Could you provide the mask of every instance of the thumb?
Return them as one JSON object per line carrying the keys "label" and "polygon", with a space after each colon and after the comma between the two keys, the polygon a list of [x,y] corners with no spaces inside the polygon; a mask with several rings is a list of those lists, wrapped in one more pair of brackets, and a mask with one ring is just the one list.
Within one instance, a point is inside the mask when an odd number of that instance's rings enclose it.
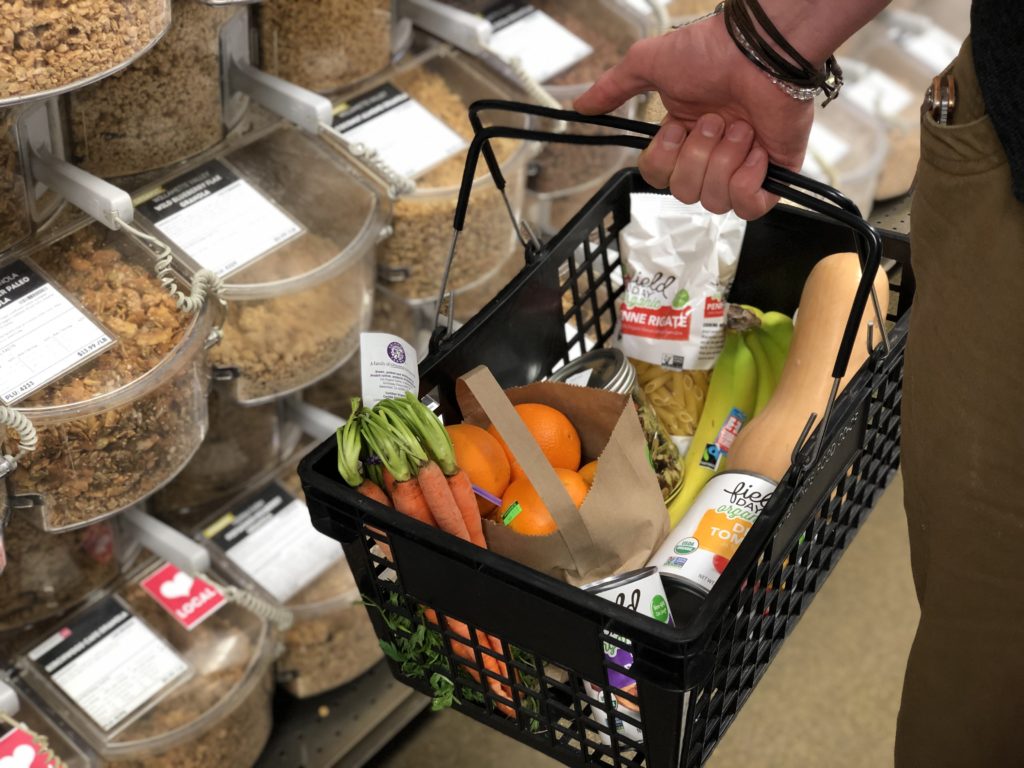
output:
{"label": "thumb", "polygon": [[625,57],[617,64],[600,76],[593,86],[575,100],[574,108],[582,114],[592,115],[609,113],[620,106],[633,96],[654,89],[649,77],[654,59],[654,49],[660,38],[650,38],[639,41],[631,46]]}

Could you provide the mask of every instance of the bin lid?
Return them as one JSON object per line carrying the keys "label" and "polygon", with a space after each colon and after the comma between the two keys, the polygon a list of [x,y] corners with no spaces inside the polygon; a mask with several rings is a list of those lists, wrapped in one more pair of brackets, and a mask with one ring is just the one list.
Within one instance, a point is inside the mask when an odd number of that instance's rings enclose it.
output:
{"label": "bin lid", "polygon": [[323,142],[282,121],[261,131],[232,140],[214,152],[206,153],[158,181],[137,190],[133,196],[137,218],[147,231],[171,244],[191,273],[205,267],[223,277],[226,299],[265,299],[315,286],[373,249],[391,214],[386,200],[362,174]]}
{"label": "bin lid", "polygon": [[[233,740],[258,739],[260,735],[210,727],[222,724],[253,695],[271,695],[260,685],[273,660],[274,644],[268,622],[234,602],[228,602],[216,586],[151,557],[143,567],[126,576],[116,588],[98,592],[89,604],[62,621],[58,629],[41,632],[24,642],[16,664],[28,685],[46,702],[65,714],[70,726],[83,735],[91,747],[107,759],[144,759],[155,751],[183,748],[209,749],[209,738]],[[215,573],[218,583],[225,583],[225,576]]]}
{"label": "bin lid", "polygon": [[0,401],[18,407],[38,426],[48,421],[82,417],[138,399],[162,386],[204,347],[211,313],[184,314],[155,275],[154,253],[122,231],[112,231],[86,217],[77,216],[62,227],[58,221],[25,244],[0,258],[0,320],[15,319],[0,325]]}
{"label": "bin lid", "polygon": [[31,760],[33,753],[38,756],[47,752],[59,758],[67,768],[85,768],[90,765],[83,750],[68,737],[66,724],[58,723],[55,716],[34,699],[17,678],[16,674],[0,671],[0,763],[7,765],[6,758],[16,766],[25,765],[36,765]]}

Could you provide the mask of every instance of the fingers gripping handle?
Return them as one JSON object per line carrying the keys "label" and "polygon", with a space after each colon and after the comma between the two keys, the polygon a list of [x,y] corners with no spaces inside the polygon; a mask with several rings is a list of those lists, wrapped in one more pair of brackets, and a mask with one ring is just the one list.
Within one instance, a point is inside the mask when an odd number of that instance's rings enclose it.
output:
{"label": "fingers gripping handle", "polygon": [[[459,232],[464,227],[472,185],[481,151],[499,189],[504,188],[504,181],[490,145],[492,138],[505,138],[591,146],[613,145],[644,149],[660,129],[659,125],[611,116],[587,116],[571,111],[501,100],[482,100],[471,105],[469,111],[475,135],[469,149],[455,214],[454,227]],[[765,190],[848,227],[854,232],[863,266],[863,272],[832,374],[838,380],[846,375],[861,320],[869,298],[873,298],[877,324],[888,351],[888,339],[884,331],[884,318],[873,288],[874,278],[881,264],[882,242],[879,233],[862,218],[856,205],[837,190],[785,168],[770,163],[764,185]],[[483,111],[500,111],[580,124],[598,126],[629,133],[605,135],[588,135],[542,131],[505,126],[484,127],[479,115]]]}
{"label": "fingers gripping handle", "polygon": [[[489,143],[493,137],[592,146],[614,145],[642,149],[647,147],[661,126],[610,116],[589,116],[549,107],[498,100],[483,100],[470,105],[469,114],[475,135],[469,149],[455,214],[454,227],[456,235],[464,226],[477,165],[482,152],[498,190],[503,190],[506,184]],[[862,276],[844,332],[833,370],[834,386],[811,453],[804,465],[815,462],[821,447],[821,440],[838,395],[838,383],[846,374],[868,299],[872,299],[877,328],[882,336],[886,355],[891,349],[885,326],[885,318],[874,288],[874,279],[881,264],[882,242],[879,233],[863,219],[857,206],[836,189],[770,163],[763,186],[767,191],[852,229],[862,264]],[[479,117],[482,110],[528,115],[562,122],[598,126],[624,132],[597,136],[526,129],[500,125],[485,127]]]}

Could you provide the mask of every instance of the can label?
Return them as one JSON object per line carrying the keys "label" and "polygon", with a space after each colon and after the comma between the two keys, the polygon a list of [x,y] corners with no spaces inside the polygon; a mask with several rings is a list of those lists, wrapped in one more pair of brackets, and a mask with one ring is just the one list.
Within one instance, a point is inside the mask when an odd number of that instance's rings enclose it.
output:
{"label": "can label", "polygon": [[726,472],[711,479],[697,497],[690,509],[651,559],[649,565],[656,566],[663,576],[685,580],[705,590],[711,589],[729,563],[748,532],[771,498],[777,484],[765,477],[739,472]]}
{"label": "can label", "polygon": [[[666,624],[674,624],[660,574],[656,568],[649,567],[607,582],[607,587],[601,583],[584,588],[589,591],[617,604]],[[611,663],[628,671],[632,666],[635,658],[627,648],[629,640],[608,631],[604,645],[604,655]],[[636,680],[616,669],[608,669],[607,680],[611,687],[634,695],[638,692]],[[612,726],[616,732],[635,742],[643,742],[643,731],[632,723],[624,721],[612,714]],[[632,719],[641,720],[640,713],[634,702],[613,695],[609,697],[612,710],[627,710]],[[594,705],[592,712],[593,719],[606,728],[609,724],[609,713],[603,708]],[[585,688],[589,696],[603,702],[603,690],[589,683],[585,683]],[[602,743],[607,746],[611,743],[610,735],[602,731],[599,735]]]}

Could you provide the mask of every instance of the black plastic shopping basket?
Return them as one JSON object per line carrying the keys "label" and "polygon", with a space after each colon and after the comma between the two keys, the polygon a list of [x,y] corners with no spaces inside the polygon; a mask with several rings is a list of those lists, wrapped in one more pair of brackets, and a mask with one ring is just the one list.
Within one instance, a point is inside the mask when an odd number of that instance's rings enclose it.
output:
{"label": "black plastic shopping basket", "polygon": [[[327,441],[302,462],[300,471],[315,527],[341,542],[397,679],[566,764],[694,768],[704,763],[894,474],[899,462],[901,373],[913,284],[904,244],[894,244],[893,300],[881,333],[888,333],[812,434],[794,452],[794,464],[709,596],[691,619],[672,628],[424,525],[358,495],[337,476],[335,441]],[[457,332],[437,334],[421,370],[422,394],[433,394],[447,418],[459,418],[453,382],[478,364],[488,365],[503,387],[522,385],[543,377],[576,353],[609,343],[615,330],[616,302],[623,288],[617,235],[630,220],[630,192],[651,191],[633,169],[616,174],[555,238],[542,247],[526,242],[526,267],[493,301]],[[868,268],[847,330],[854,330],[871,297],[870,279],[881,256],[882,238],[836,190],[773,167],[764,186],[803,207],[780,206],[748,227],[731,300],[793,314],[807,273],[820,258],[839,251],[859,250]],[[495,136],[642,147],[658,126],[488,101],[472,108],[477,135],[470,150],[465,180],[473,180],[477,155],[482,151],[500,188],[504,184],[486,142]],[[504,640],[510,701],[474,677],[495,675],[483,657],[497,652],[474,642],[477,665],[452,654],[445,616]],[[640,134],[597,137],[482,126],[476,115],[482,109],[511,109],[547,118],[585,122]],[[609,660],[602,649],[607,642],[628,649],[635,659],[628,676],[638,681],[634,692],[608,685]],[[848,332],[834,374],[843,376],[855,336]],[[467,182],[455,225],[461,229],[470,190]],[[433,609],[440,624],[426,621],[423,607]],[[615,716],[635,728],[615,729]]]}

